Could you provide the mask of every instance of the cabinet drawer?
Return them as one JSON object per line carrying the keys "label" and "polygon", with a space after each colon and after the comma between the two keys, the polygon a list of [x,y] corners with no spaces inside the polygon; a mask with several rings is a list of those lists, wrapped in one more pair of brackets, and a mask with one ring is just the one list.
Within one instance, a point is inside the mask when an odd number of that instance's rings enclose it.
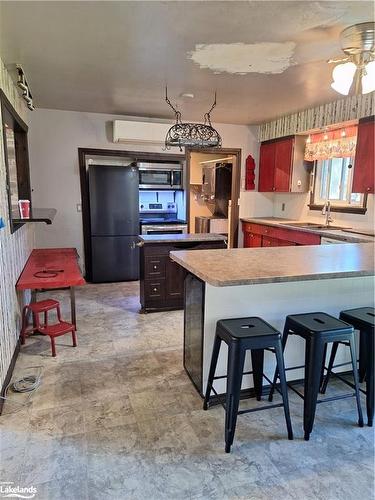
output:
{"label": "cabinet drawer", "polygon": [[165,277],[166,269],[166,263],[167,257],[161,256],[149,256],[145,258],[145,275],[146,279],[149,278],[157,278]]}
{"label": "cabinet drawer", "polygon": [[275,228],[270,226],[253,223],[244,223],[243,226],[243,231],[255,234],[263,235],[267,235],[271,236]]}
{"label": "cabinet drawer", "polygon": [[244,237],[244,248],[261,247],[262,245],[262,237],[261,235],[249,232],[245,232]]}
{"label": "cabinet drawer", "polygon": [[164,300],[165,298],[165,280],[146,280],[145,283],[145,297],[149,300]]}
{"label": "cabinet drawer", "polygon": [[144,252],[145,258],[148,258],[156,256],[160,258],[163,256],[169,256],[169,253],[173,251],[186,250],[218,249],[222,249],[226,248],[226,244],[222,241],[218,240],[219,241],[212,241],[194,242],[183,241],[176,243],[152,245],[144,245]]}
{"label": "cabinet drawer", "polygon": [[297,230],[282,228],[275,228],[274,235],[276,238],[292,242],[296,244],[303,245],[309,245],[320,244],[320,235],[312,234],[314,233],[305,232]]}
{"label": "cabinet drawer", "polygon": [[189,243],[185,242],[180,244],[178,243],[170,245],[170,251],[189,250],[221,249],[226,248],[226,244],[222,241],[213,241],[197,242],[193,242]]}
{"label": "cabinet drawer", "polygon": [[277,239],[266,236],[263,236],[262,239],[262,247],[273,247],[280,246],[279,244],[279,240]]}

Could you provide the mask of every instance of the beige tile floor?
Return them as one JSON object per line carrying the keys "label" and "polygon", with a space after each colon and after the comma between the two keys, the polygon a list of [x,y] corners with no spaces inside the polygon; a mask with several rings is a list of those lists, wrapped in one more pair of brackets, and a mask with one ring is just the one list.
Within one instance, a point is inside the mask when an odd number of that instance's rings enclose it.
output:
{"label": "beige tile floor", "polygon": [[[57,358],[51,358],[48,338],[35,336],[23,346],[16,365],[15,378],[24,374],[27,366],[42,365],[42,385],[32,396],[30,405],[17,413],[9,403],[0,419],[1,451],[0,480],[37,488],[36,498],[49,500],[160,499],[272,499],[366,500],[374,497],[374,471],[373,430],[367,427],[358,428],[353,398],[318,406],[315,428],[309,443],[303,442],[301,401],[291,393],[290,398],[296,440],[287,441],[282,408],[239,417],[234,445],[230,456],[223,451],[223,409],[215,406],[207,412],[202,411],[202,401],[193,388],[182,367],[183,315],[181,311],[139,315],[138,283],[86,285],[77,291],[78,348],[71,348],[69,335],[57,341]],[[66,317],[69,305],[67,296],[61,292],[54,295],[62,302]],[[343,390],[335,385],[334,391]]]}

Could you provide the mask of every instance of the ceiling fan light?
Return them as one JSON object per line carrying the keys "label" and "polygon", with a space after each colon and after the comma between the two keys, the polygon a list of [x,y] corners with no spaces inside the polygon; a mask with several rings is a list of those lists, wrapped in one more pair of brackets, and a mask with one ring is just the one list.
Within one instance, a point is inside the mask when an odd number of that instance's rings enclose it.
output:
{"label": "ceiling fan light", "polygon": [[332,75],[333,81],[330,86],[336,91],[343,95],[348,95],[358,66],[351,62],[346,62],[348,63],[339,64],[334,68]]}
{"label": "ceiling fan light", "polygon": [[366,94],[375,91],[375,61],[370,61],[372,62],[367,63],[365,67],[365,73],[363,74],[361,82],[362,86],[362,94]]}

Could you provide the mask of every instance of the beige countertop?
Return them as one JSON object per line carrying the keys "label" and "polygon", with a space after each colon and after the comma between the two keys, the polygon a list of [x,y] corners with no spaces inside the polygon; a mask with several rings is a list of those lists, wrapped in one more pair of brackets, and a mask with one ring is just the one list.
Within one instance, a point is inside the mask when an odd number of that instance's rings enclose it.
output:
{"label": "beige countertop", "polygon": [[[272,217],[252,217],[246,218],[246,217],[241,219],[241,221],[246,222],[285,228],[300,231],[307,232],[330,238],[336,239],[345,242],[358,243],[371,241],[375,241],[374,236],[358,234],[358,229],[352,229],[357,234],[354,234],[348,226],[342,226],[342,229],[320,229],[312,227],[301,227],[290,225],[289,224],[304,222],[291,219]],[[313,221],[306,221],[306,223],[315,223],[319,224],[319,222]],[[332,224],[335,226],[340,226],[340,224]],[[372,230],[368,230],[369,234]]]}
{"label": "beige countertop", "polygon": [[374,276],[374,247],[365,243],[350,243],[352,244],[333,245],[297,246],[262,248],[245,248],[222,250],[175,251],[170,253],[170,257],[177,263],[202,280],[214,286],[232,286],[265,283],[274,283],[290,281],[303,281],[350,277],[369,276]]}
{"label": "beige countertop", "polygon": [[194,234],[175,234],[141,235],[139,237],[140,241],[145,244],[160,243],[187,243],[213,241],[226,241],[227,237],[223,235],[219,234],[211,233],[198,233]]}

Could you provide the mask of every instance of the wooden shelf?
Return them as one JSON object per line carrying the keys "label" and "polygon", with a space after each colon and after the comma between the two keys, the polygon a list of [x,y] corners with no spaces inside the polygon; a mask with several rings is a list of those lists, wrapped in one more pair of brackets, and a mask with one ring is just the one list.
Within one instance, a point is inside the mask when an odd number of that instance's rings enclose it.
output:
{"label": "wooden shelf", "polygon": [[52,224],[54,218],[57,212],[57,210],[53,208],[33,208],[30,214],[30,218],[25,219],[20,217],[18,211],[13,212],[12,216],[12,220],[13,224],[18,224],[31,223],[40,222],[48,224]]}

